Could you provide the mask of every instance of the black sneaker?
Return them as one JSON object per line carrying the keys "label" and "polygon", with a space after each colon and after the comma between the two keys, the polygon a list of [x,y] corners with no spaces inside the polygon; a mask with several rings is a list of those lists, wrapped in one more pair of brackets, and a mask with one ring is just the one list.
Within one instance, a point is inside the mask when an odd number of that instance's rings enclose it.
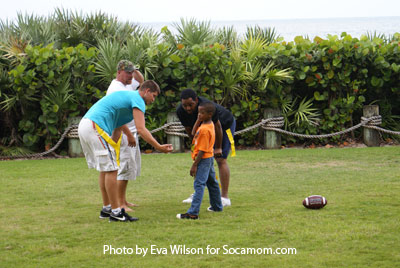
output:
{"label": "black sneaker", "polygon": [[138,218],[134,217],[132,217],[126,213],[124,208],[122,208],[120,212],[120,213],[117,214],[111,213],[109,219],[110,222],[131,222],[139,220]]}
{"label": "black sneaker", "polygon": [[111,209],[107,209],[103,208],[100,212],[100,214],[99,218],[102,219],[109,218],[111,213]]}
{"label": "black sneaker", "polygon": [[198,219],[198,215],[188,214],[189,213],[186,213],[182,214],[178,214],[175,216],[179,219],[189,219],[196,220]]}
{"label": "black sneaker", "polygon": [[215,210],[211,207],[213,206],[209,206],[207,209],[208,212],[215,212]]}
{"label": "black sneaker", "polygon": [[218,211],[214,210],[215,209],[211,206],[210,205],[207,209],[208,212],[222,212],[222,210]]}

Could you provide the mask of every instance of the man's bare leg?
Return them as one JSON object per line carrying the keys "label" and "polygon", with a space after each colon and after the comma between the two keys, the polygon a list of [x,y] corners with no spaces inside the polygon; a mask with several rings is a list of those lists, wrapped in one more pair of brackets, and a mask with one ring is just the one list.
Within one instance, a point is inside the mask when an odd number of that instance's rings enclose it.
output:
{"label": "man's bare leg", "polygon": [[227,161],[227,159],[221,158],[216,158],[217,164],[218,164],[219,174],[221,185],[221,196],[225,198],[228,198],[228,193],[230,178],[230,170]]}
{"label": "man's bare leg", "polygon": [[[114,171],[104,172],[105,174],[105,184],[104,182],[106,192],[112,209],[117,209],[119,206],[118,200],[117,181],[117,175],[118,171],[116,170]],[[103,202],[104,204],[104,200],[103,198]]]}
{"label": "man's bare leg", "polygon": [[100,172],[99,177],[99,186],[101,193],[103,202],[103,206],[107,206],[110,205],[110,201],[106,190],[105,183],[105,173],[107,172]]}
{"label": "man's bare leg", "polygon": [[129,180],[117,180],[118,196],[118,202],[121,208],[124,208],[126,212],[129,212],[134,211],[128,207],[126,199],[126,192],[128,181]]}

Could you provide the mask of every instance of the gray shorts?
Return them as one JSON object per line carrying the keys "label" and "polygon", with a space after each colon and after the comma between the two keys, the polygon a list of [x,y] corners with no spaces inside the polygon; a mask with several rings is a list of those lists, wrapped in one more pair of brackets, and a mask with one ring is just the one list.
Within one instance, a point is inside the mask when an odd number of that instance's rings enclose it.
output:
{"label": "gray shorts", "polygon": [[127,136],[123,135],[121,143],[120,154],[120,166],[118,170],[118,175],[117,180],[136,180],[136,176],[140,176],[141,168],[141,156],[138,136],[137,133],[133,133],[136,140],[136,147],[129,147],[128,144]]}
{"label": "gray shorts", "polygon": [[80,122],[78,129],[79,139],[89,168],[93,168],[99,171],[113,171],[118,170],[118,166],[116,160],[116,154],[114,148],[110,145],[101,137],[97,131],[93,122],[89,119],[83,118]]}

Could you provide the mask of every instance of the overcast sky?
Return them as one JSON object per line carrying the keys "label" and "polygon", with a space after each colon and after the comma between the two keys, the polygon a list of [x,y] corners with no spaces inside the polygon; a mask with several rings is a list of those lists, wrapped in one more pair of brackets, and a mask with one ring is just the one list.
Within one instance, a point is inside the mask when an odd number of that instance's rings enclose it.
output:
{"label": "overcast sky", "polygon": [[237,20],[258,20],[281,19],[312,18],[364,17],[395,16],[400,16],[400,0],[327,0],[286,0],[282,1],[274,0],[244,0],[240,1],[234,0],[200,0],[196,1],[184,0],[122,0],[116,1],[106,0],[16,0],[0,0],[0,20],[13,20],[18,12],[46,16],[53,13],[56,7],[77,11],[85,14],[98,11],[117,16],[121,20],[138,23],[161,22],[177,22],[181,18],[194,18],[198,20],[216,21]]}

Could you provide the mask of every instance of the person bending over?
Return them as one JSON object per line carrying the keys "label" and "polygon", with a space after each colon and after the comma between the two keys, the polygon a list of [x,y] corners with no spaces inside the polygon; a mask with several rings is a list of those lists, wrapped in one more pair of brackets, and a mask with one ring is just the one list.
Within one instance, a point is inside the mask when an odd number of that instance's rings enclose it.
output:
{"label": "person bending over", "polygon": [[[236,122],[231,112],[220,105],[213,103],[216,109],[212,117],[215,127],[215,131],[216,137],[214,149],[215,158],[217,162],[219,171],[219,176],[221,184],[221,190],[222,202],[224,206],[231,206],[231,201],[228,196],[228,193],[230,181],[230,171],[227,160],[230,151],[232,148],[232,156],[235,156],[234,143],[234,134],[236,126]],[[193,138],[195,126],[200,125],[197,120],[198,112],[198,107],[202,102],[209,101],[205,98],[199,96],[191,89],[186,89],[181,92],[181,102],[176,111],[178,117],[190,138]],[[183,203],[191,203],[193,195],[183,201]]]}
{"label": "person bending over", "polygon": [[[127,185],[130,180],[136,180],[136,177],[140,176],[141,166],[141,156],[138,135],[134,119],[126,125],[127,126],[135,139],[136,146],[128,146],[128,141],[127,136],[123,134],[121,143],[120,158],[120,165],[117,178],[118,200],[120,207],[125,209],[126,212],[134,211],[130,207],[138,206],[127,201],[126,196]],[[135,91],[144,81],[143,75],[134,67],[133,63],[127,60],[121,60],[117,66],[117,74],[115,79],[111,83],[108,88],[106,95],[108,95],[118,91]]]}
{"label": "person bending over", "polygon": [[129,146],[134,146],[136,142],[134,137],[125,124],[135,119],[137,131],[145,141],[152,145],[156,150],[166,153],[173,151],[172,144],[166,144],[160,145],[154,138],[145,126],[145,106],[153,102],[160,92],[159,86],[153,81],[145,81],[141,86],[139,91],[119,91],[106,96],[95,103],[84,116],[79,124],[78,132],[83,151],[89,168],[96,168],[100,173],[99,178],[99,182],[103,203],[103,207],[100,213],[100,218],[109,218],[109,221],[118,221],[125,222],[138,220],[138,218],[132,217],[126,213],[124,208],[121,208],[118,202],[117,183],[117,176],[118,172],[120,147],[122,136],[122,131],[127,137]]}

